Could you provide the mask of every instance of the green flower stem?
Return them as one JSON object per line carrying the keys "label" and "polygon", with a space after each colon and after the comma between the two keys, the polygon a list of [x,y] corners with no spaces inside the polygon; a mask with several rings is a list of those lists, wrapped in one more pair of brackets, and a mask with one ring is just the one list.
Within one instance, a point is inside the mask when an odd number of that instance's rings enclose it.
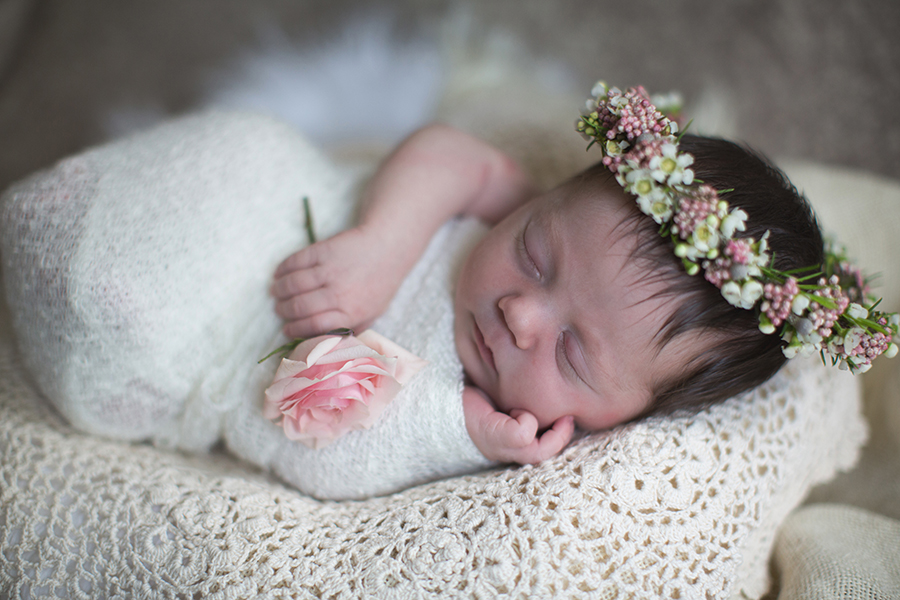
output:
{"label": "green flower stem", "polygon": [[317,237],[315,233],[309,200],[308,196],[304,196],[302,201],[303,203],[305,226],[308,242],[311,245],[316,243]]}

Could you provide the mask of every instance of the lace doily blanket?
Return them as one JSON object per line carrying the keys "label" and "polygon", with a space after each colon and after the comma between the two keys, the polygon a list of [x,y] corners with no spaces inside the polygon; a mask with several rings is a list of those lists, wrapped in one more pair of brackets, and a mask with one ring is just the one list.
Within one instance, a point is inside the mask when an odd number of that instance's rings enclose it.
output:
{"label": "lace doily blanket", "polygon": [[539,466],[504,470],[437,482],[384,498],[348,503],[320,503],[246,470],[226,457],[195,458],[91,437],[72,431],[47,409],[25,379],[6,342],[0,352],[0,588],[6,597],[47,597],[63,591],[71,598],[127,597],[146,598],[334,597],[338,598],[515,597],[597,597],[722,598],[738,588],[756,597],[766,590],[766,560],[777,523],[799,502],[806,488],[852,462],[862,434],[853,401],[856,387],[850,379],[810,364],[779,376],[756,397],[737,399],[695,418],[661,423],[652,420],[588,438]]}
{"label": "lace doily blanket", "polygon": [[[40,398],[4,334],[0,354],[0,595],[14,597],[238,598],[243,597],[619,597],[712,598],[739,592],[756,598],[767,589],[767,559],[777,526],[812,486],[853,463],[865,435],[855,378],[812,362],[796,361],[760,389],[690,417],[647,420],[583,439],[539,466],[500,470],[423,485],[395,495],[360,502],[324,503],[306,497],[219,455],[193,459],[158,449],[95,438],[72,431]],[[291,168],[292,132],[265,119],[235,115],[233,125],[245,131],[247,145],[259,136],[286,138],[266,163]],[[170,126],[173,148],[192,142]],[[41,186],[50,175],[36,175],[28,185]],[[236,177],[250,165],[235,162]]]}

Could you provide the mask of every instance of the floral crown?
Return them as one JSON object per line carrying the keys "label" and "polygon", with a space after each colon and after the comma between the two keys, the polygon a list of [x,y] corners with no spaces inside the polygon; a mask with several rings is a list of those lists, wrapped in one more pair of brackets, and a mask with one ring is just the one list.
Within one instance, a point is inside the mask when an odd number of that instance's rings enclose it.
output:
{"label": "floral crown", "polygon": [[721,197],[731,190],[717,190],[693,177],[693,155],[679,150],[678,124],[663,112],[677,112],[679,102],[676,96],[650,98],[641,86],[623,92],[600,81],[594,86],[584,114],[576,123],[576,128],[592,145],[597,144],[603,153],[602,161],[625,191],[635,196],[640,210],[660,224],[660,235],[673,241],[675,253],[691,276],[703,271],[705,279],[720,289],[725,299],[735,307],[758,311],[759,329],[766,334],[779,333],[785,344],[782,351],[789,358],[818,351],[824,361],[829,354],[833,365],[856,372],[867,371],[878,355],[895,356],[899,347],[891,340],[900,323],[899,314],[877,311],[879,301],[870,295],[867,281],[859,269],[848,262],[842,249],[827,245],[825,264],[783,272],[775,269],[767,245],[768,231],[759,239],[735,236],[746,229],[747,213]]}

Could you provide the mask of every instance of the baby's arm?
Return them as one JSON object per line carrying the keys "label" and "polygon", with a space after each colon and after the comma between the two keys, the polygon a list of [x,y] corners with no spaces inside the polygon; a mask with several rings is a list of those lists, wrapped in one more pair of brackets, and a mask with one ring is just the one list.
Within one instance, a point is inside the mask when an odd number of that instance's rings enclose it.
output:
{"label": "baby's arm", "polygon": [[276,270],[272,291],[277,301],[276,313],[288,322],[283,329],[289,337],[311,336],[340,327],[364,330],[384,311],[406,275],[421,255],[433,235],[446,220],[461,214],[476,216],[491,224],[500,220],[529,198],[534,190],[530,180],[512,159],[484,142],[446,126],[432,125],[409,136],[380,166],[365,192],[359,225],[291,255]]}
{"label": "baby's arm", "polygon": [[479,389],[471,386],[465,386],[463,393],[463,405],[466,427],[470,437],[477,448],[488,459],[503,462],[512,462],[522,464],[537,463],[559,453],[570,441],[574,432],[574,419],[570,416],[562,417],[555,422],[552,427],[538,437],[538,420],[529,412],[513,409],[509,414],[498,412]]}

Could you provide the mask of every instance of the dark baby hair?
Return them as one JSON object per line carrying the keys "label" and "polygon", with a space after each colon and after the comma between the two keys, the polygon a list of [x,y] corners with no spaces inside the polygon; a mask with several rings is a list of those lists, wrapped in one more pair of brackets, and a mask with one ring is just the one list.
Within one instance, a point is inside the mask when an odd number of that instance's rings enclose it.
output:
{"label": "dark baby hair", "polygon": [[[649,261],[654,276],[665,283],[664,295],[677,303],[674,312],[657,336],[660,349],[670,341],[688,332],[697,331],[711,340],[711,345],[686,366],[682,373],[657,385],[651,405],[644,414],[699,408],[720,402],[765,382],[785,363],[780,335],[766,335],[759,331],[758,311],[736,308],[727,302],[719,289],[704,278],[703,271],[689,277],[674,253],[671,241],[659,235],[658,224],[635,208],[632,224],[640,239],[633,258]],[[723,139],[684,135],[678,149],[694,156],[694,177],[719,190],[732,190],[722,195],[731,205],[747,212],[746,231],[736,233],[735,237],[751,237],[757,241],[769,230],[768,244],[776,269],[786,271],[797,268],[818,268],[824,261],[823,241],[819,226],[806,198],[798,192],[783,173],[762,156],[747,148]],[[583,173],[588,182],[621,189],[601,163]]]}

